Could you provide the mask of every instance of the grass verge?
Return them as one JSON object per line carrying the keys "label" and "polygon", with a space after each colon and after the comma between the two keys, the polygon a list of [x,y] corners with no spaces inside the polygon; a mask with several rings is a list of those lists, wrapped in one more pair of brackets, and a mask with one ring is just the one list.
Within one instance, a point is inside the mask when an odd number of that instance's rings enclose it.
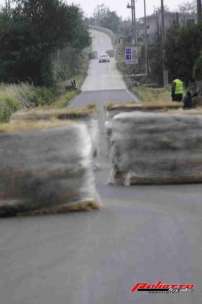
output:
{"label": "grass verge", "polygon": [[20,84],[1,84],[0,87],[0,122],[8,122],[12,114],[17,111],[24,108],[33,108],[38,106],[51,105],[54,101],[56,97],[56,91],[54,88],[36,87],[25,83]]}
{"label": "grass verge", "polygon": [[0,123],[4,123],[9,121],[12,114],[19,110],[24,109],[32,109],[38,107],[41,109],[59,108],[63,108],[67,107],[70,101],[78,94],[77,90],[68,91],[61,95],[58,95],[57,89],[53,88],[37,87],[27,84],[12,85],[0,84]]}
{"label": "grass verge", "polygon": [[53,108],[59,108],[59,109],[67,107],[69,103],[80,91],[79,91],[86,76],[89,64],[89,54],[86,50],[80,57],[80,61],[79,68],[75,70],[74,76],[72,75],[71,79],[75,79],[79,90],[67,90],[67,84],[71,81],[69,80],[65,81],[61,83],[57,83],[56,87],[49,88],[43,87],[35,87],[32,85],[26,83],[16,84],[0,84],[0,123],[4,123],[9,121],[12,114],[17,111],[21,109],[31,109],[36,107],[40,107],[40,109]]}
{"label": "grass verge", "polygon": [[164,104],[171,103],[170,92],[170,88],[153,88],[141,85],[132,88],[132,91],[137,95],[141,102],[151,104]]}
{"label": "grass verge", "polygon": [[50,105],[49,104],[48,108],[63,108],[67,107],[70,102],[74,97],[78,95],[78,91],[76,90],[73,90],[69,91],[57,97],[54,102]]}

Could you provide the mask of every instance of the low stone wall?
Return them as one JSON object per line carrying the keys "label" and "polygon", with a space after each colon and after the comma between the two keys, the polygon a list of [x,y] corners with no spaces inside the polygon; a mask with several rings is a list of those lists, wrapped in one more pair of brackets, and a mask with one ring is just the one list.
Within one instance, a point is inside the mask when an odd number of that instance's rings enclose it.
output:
{"label": "low stone wall", "polygon": [[112,165],[111,183],[124,185],[145,184],[185,183],[202,182],[202,114],[195,111],[180,111],[163,113],[157,112],[151,113],[138,111],[136,112],[117,114],[111,121],[111,131],[110,138]]}
{"label": "low stone wall", "polygon": [[95,183],[92,168],[92,146],[90,137],[86,126],[83,123],[61,122],[44,122],[31,124],[25,123],[11,124],[0,129],[0,197],[0,216],[4,216],[28,213],[50,213],[79,210],[86,210],[95,208],[99,208],[99,204],[95,188]]}

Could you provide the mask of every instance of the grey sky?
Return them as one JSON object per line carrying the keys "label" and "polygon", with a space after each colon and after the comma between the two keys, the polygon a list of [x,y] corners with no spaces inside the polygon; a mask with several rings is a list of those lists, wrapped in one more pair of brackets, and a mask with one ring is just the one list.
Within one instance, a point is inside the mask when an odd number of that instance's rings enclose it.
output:
{"label": "grey sky", "polygon": [[[116,11],[119,15],[125,18],[130,17],[130,10],[126,8],[127,4],[131,0],[63,0],[69,4],[74,3],[80,5],[86,16],[91,16],[96,6],[103,3],[111,9]],[[190,0],[164,0],[166,6],[171,10],[176,10],[180,4],[182,4]],[[151,13],[155,7],[159,7],[160,5],[160,0],[146,0],[147,2],[147,9],[148,13]],[[137,17],[139,17],[143,16],[143,1],[145,0],[136,0],[137,10]],[[6,3],[5,2],[5,0],[0,0],[0,4]]]}
{"label": "grey sky", "polygon": [[[130,10],[126,8],[127,3],[131,1],[129,0],[66,0],[67,3],[70,3],[79,4],[81,8],[82,8],[86,15],[91,16],[96,6],[103,3],[111,9],[114,10],[120,15],[125,18],[130,17]],[[186,0],[163,0],[165,1],[165,5],[171,10],[176,10],[180,4],[181,4],[188,1]],[[153,11],[154,7],[159,7],[160,5],[160,0],[146,0],[147,2],[147,9],[149,14]],[[143,0],[136,0],[137,10],[137,17],[139,17],[143,16]]]}

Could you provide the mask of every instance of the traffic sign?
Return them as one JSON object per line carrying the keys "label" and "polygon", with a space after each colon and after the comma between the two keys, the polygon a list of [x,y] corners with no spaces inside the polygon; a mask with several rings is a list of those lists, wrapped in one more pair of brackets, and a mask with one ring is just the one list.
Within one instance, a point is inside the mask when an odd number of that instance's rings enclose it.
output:
{"label": "traffic sign", "polygon": [[125,63],[128,64],[138,64],[138,51],[137,47],[126,47],[125,50]]}

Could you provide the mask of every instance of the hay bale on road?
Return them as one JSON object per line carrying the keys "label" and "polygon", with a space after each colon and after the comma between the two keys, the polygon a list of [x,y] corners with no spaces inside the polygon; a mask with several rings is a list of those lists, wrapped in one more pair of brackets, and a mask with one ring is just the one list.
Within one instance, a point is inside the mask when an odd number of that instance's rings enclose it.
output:
{"label": "hay bale on road", "polygon": [[11,118],[11,121],[28,121],[49,120],[53,119],[70,120],[74,120],[87,119],[91,118],[95,116],[95,109],[93,108],[87,108],[73,109],[65,108],[61,109],[53,108],[40,108],[42,109],[35,108],[37,109],[25,110],[19,111],[13,114]]}
{"label": "hay bale on road", "polygon": [[120,113],[127,112],[141,111],[145,112],[149,112],[153,111],[158,112],[165,112],[173,110],[178,110],[182,109],[182,104],[178,102],[173,102],[157,103],[159,102],[153,103],[136,103],[132,102],[134,103],[118,104],[109,104],[106,108],[108,118],[111,119],[116,115]]}
{"label": "hay bale on road", "polygon": [[69,122],[54,121],[56,122],[49,122],[25,123],[11,124],[0,127],[0,212],[0,216],[14,215],[24,213],[50,213],[98,208],[99,204],[97,197],[93,172],[91,155],[92,144],[86,125]]}
{"label": "hay bale on road", "polygon": [[92,142],[93,146],[92,153],[94,155],[98,155],[98,140],[99,142],[98,135],[98,123],[96,115],[96,110],[93,106],[88,108],[70,109],[69,108],[57,109],[36,109],[19,111],[11,116],[11,123],[24,122],[28,122],[28,123],[32,122],[43,121],[51,121],[56,119],[63,121],[70,120],[82,122],[87,126]]}
{"label": "hay bale on road", "polygon": [[152,113],[141,112],[123,113],[115,116],[112,122],[110,142],[111,142],[112,170],[111,183],[116,184],[130,185],[137,184],[155,184],[178,183],[185,183],[202,182],[202,114],[190,110],[190,112]]}

